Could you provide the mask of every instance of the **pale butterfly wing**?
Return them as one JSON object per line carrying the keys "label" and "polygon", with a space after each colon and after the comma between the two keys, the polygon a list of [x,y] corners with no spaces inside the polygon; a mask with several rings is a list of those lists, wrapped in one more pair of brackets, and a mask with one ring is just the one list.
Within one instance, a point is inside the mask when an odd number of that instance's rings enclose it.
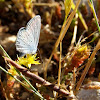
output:
{"label": "pale butterfly wing", "polygon": [[17,51],[27,54],[32,54],[36,53],[39,40],[41,25],[41,19],[39,15],[36,16],[30,20],[27,24],[26,28],[23,27],[19,29],[17,36],[16,45],[16,47]]}
{"label": "pale butterfly wing", "polygon": [[[33,51],[29,49],[32,49],[31,45],[29,41],[30,37],[29,36],[31,35],[27,35],[30,33],[23,27],[22,28],[21,27],[19,31],[18,31],[16,43],[16,47],[17,51],[27,54],[25,53],[31,53]],[[34,44],[33,45],[34,47]]]}

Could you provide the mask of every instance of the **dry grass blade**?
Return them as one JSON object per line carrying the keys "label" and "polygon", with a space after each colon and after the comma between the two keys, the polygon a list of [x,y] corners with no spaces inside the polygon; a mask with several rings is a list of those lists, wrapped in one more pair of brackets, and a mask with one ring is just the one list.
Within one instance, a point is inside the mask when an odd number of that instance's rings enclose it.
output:
{"label": "dry grass blade", "polygon": [[88,61],[85,68],[79,81],[77,85],[76,90],[79,90],[80,87],[89,69],[95,56],[95,55],[100,48],[100,40],[99,40],[92,54],[91,55],[91,56]]}
{"label": "dry grass blade", "polygon": [[79,11],[77,11],[80,19],[86,31],[87,29],[88,31],[88,27],[82,15]]}
{"label": "dry grass blade", "polygon": [[45,66],[45,80],[47,76],[47,70],[48,64],[49,64],[54,53],[60,42],[61,41],[62,41],[70,25],[73,18],[75,14],[77,9],[78,9],[79,4],[81,0],[78,0],[78,1],[74,10],[70,15],[63,25],[59,36],[55,44],[54,48],[52,52],[46,65]]}
{"label": "dry grass blade", "polygon": [[62,49],[62,42],[60,42],[60,54],[59,61],[59,65],[58,78],[58,86],[60,86],[60,82],[61,72],[61,61]]}
{"label": "dry grass blade", "polygon": [[71,95],[70,94],[68,90],[65,91],[64,89],[60,89],[59,87],[54,84],[51,83],[47,81],[41,77],[40,77],[35,74],[30,72],[28,69],[21,66],[17,64],[17,63],[10,59],[6,57],[4,59],[7,61],[17,69],[21,72],[22,72],[22,74],[34,80],[35,83],[38,83],[47,87],[50,89],[55,91],[59,93],[60,94],[67,96]]}

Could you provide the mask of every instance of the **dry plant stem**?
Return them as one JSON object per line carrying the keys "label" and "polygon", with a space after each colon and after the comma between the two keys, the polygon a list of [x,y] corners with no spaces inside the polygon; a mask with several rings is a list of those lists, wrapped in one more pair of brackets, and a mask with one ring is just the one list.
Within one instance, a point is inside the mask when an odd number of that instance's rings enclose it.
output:
{"label": "dry plant stem", "polygon": [[69,53],[69,51],[64,58],[61,60],[64,61],[67,57],[68,62],[67,60],[67,66],[69,64],[72,58],[75,54],[76,50],[77,52],[78,46],[76,46],[73,51]]}
{"label": "dry plant stem", "polygon": [[33,6],[44,6],[53,7],[58,5],[58,3],[54,2],[56,3],[33,3]]}
{"label": "dry plant stem", "polygon": [[[64,61],[67,58],[68,55],[67,55],[61,60]],[[74,55],[74,53],[72,53],[72,57]],[[74,17],[74,15],[73,16],[71,15],[71,17]],[[74,14],[76,13],[73,11]],[[70,59],[71,59],[71,56]],[[75,31],[77,31],[75,30]],[[76,5],[77,6],[77,5]],[[69,17],[70,17],[70,16]],[[76,29],[76,28],[75,28]]]}
{"label": "dry plant stem", "polygon": [[76,19],[74,29],[73,35],[70,47],[69,48],[69,52],[73,49],[74,45],[74,44],[76,41],[77,29],[78,19],[77,21],[78,17],[78,14],[76,12],[75,19]]}
{"label": "dry plant stem", "polygon": [[[71,42],[71,46],[69,47],[69,51],[71,51],[73,47],[75,42],[76,42],[77,29],[78,20],[77,22],[78,16],[77,12],[75,16],[76,19],[74,29],[73,37]],[[72,58],[75,53],[73,53],[71,57],[69,58]],[[66,56],[64,58],[66,58],[67,54]],[[77,49],[76,48],[76,50],[77,50]],[[64,60],[65,59],[63,59],[63,60]],[[72,59],[70,59],[70,60],[71,60]]]}
{"label": "dry plant stem", "polygon": [[[68,61],[67,61],[68,63],[67,63],[67,66],[70,62],[75,53],[76,52],[80,44],[85,41],[85,39],[81,41],[81,38],[78,40],[78,43],[76,44],[76,47],[75,46],[73,51],[71,51],[73,46],[72,46],[72,43],[71,46],[69,47],[69,52],[66,54],[66,56],[61,60],[64,61],[67,58]],[[76,29],[75,29],[76,30]],[[87,38],[86,39],[87,39]],[[71,52],[70,51],[71,51]]]}
{"label": "dry plant stem", "polygon": [[82,23],[86,31],[87,29],[88,31],[88,27],[82,15],[78,10],[77,12]]}
{"label": "dry plant stem", "polygon": [[67,20],[69,20],[65,22],[66,24],[63,31],[62,35],[61,40],[62,41],[70,25],[75,14],[77,9],[78,9],[79,4],[81,0],[78,0],[78,1],[74,10],[70,15]]}
{"label": "dry plant stem", "polygon": [[75,74],[79,73],[79,71],[83,69],[86,65],[86,64],[82,66],[77,69],[77,73]]}
{"label": "dry plant stem", "polygon": [[[70,47],[69,46],[69,50],[68,54],[61,60],[63,61],[68,57],[69,53],[72,49],[76,40],[77,31],[77,27],[78,21],[77,22],[78,16],[77,12],[75,16],[76,20],[74,28],[73,36]],[[75,50],[72,54],[70,58],[70,60],[67,61],[70,62],[71,58],[72,58],[75,53],[75,51],[78,49],[75,49]]]}
{"label": "dry plant stem", "polygon": [[59,93],[60,94],[67,96],[70,95],[69,91],[66,90],[66,91],[62,89],[61,89],[57,86],[47,81],[33,73],[31,73],[28,69],[21,66],[16,63],[12,60],[6,57],[4,59],[7,61],[17,69],[21,72],[22,72],[22,74],[34,80],[34,82],[36,82],[49,88],[50,89],[51,89]]}
{"label": "dry plant stem", "polygon": [[76,19],[74,29],[73,37],[71,43],[72,46],[76,41],[77,29],[78,20],[77,22],[78,16],[78,14],[76,12],[75,19]]}
{"label": "dry plant stem", "polygon": [[62,49],[62,42],[60,42],[60,54],[59,61],[59,65],[58,78],[58,86],[60,86],[60,82],[61,72],[61,61]]}
{"label": "dry plant stem", "polygon": [[[79,18],[81,21],[86,31],[87,29],[88,31],[88,27],[80,11],[78,10],[77,9],[77,13],[79,17]],[[73,2],[72,9],[76,8],[75,7],[75,4]]]}
{"label": "dry plant stem", "polygon": [[79,81],[77,85],[76,90],[79,90],[80,87],[89,69],[91,65],[96,53],[100,48],[100,40],[99,40],[95,48],[88,61],[85,68]]}
{"label": "dry plant stem", "polygon": [[53,50],[51,54],[47,63],[45,67],[45,80],[47,76],[47,70],[48,64],[49,64],[54,53],[60,42],[61,41],[62,41],[69,27],[74,16],[78,7],[81,0],[78,0],[78,1],[74,10],[70,15],[66,21],[63,25],[59,36],[56,42]]}
{"label": "dry plant stem", "polygon": [[73,74],[73,78],[72,87],[73,91],[75,89],[76,77],[76,68],[74,67]]}
{"label": "dry plant stem", "polygon": [[69,65],[73,56],[74,56],[76,51],[77,51],[78,47],[76,45],[76,49],[75,47],[74,50],[72,52],[68,52],[64,58],[63,58],[61,62],[65,60],[67,57],[67,60],[66,65],[62,70],[62,74],[61,79],[61,81],[65,72],[65,69],[67,65]]}
{"label": "dry plant stem", "polygon": [[[90,34],[90,35],[86,37],[81,40],[81,43],[85,41],[87,41],[85,40],[97,33],[97,31]],[[88,44],[94,41],[90,40],[92,41],[88,42]]]}

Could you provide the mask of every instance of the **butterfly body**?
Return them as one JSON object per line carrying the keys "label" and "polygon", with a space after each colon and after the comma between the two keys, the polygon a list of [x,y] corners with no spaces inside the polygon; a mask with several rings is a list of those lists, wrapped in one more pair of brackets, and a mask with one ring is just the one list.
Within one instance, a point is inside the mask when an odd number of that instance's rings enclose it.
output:
{"label": "butterfly body", "polygon": [[16,50],[22,53],[27,54],[35,54],[36,53],[39,40],[41,25],[41,19],[39,15],[36,16],[29,21],[26,26],[27,27],[24,27],[20,28],[17,35],[16,44]]}

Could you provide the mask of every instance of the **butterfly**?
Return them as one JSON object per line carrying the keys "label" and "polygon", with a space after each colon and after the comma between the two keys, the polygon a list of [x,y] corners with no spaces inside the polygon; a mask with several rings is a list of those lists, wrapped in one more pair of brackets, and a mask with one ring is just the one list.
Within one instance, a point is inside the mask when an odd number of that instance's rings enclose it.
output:
{"label": "butterfly", "polygon": [[20,53],[29,54],[35,54],[36,53],[39,40],[41,25],[41,17],[38,15],[37,15],[31,19],[27,24],[26,27],[24,27],[20,28],[17,34],[16,45],[15,43],[16,47],[16,50],[20,52]]}

